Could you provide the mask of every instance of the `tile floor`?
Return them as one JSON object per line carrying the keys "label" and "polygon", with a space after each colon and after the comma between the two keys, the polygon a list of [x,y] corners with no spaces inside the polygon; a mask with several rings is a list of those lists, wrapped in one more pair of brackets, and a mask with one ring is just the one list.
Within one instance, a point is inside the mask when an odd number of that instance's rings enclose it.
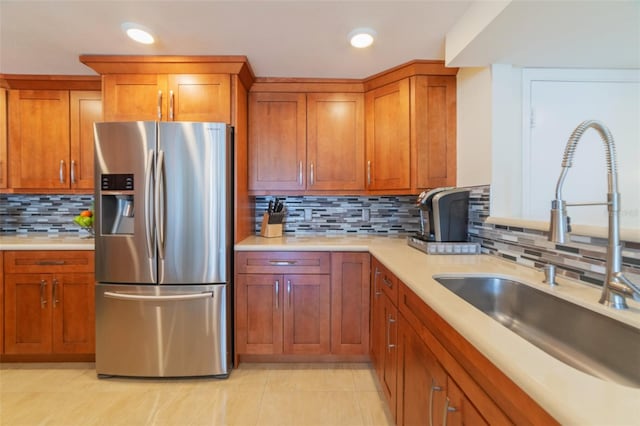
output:
{"label": "tile floor", "polygon": [[93,364],[0,364],[0,426],[27,425],[128,425],[240,425],[244,426],[281,425],[311,426],[316,425],[348,426],[369,425],[384,426],[393,424],[382,394],[378,390],[373,370],[369,364],[244,364],[233,371],[227,380],[203,379],[142,379],[120,378],[97,379]]}

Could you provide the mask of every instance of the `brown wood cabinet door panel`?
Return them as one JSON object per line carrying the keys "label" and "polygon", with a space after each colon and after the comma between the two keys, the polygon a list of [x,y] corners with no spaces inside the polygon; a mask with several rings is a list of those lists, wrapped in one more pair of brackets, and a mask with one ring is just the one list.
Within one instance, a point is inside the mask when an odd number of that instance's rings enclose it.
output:
{"label": "brown wood cabinet door panel", "polygon": [[292,93],[249,93],[249,145],[248,149],[249,163],[249,190],[300,190],[306,187],[306,99],[304,94]]}
{"label": "brown wood cabinet door panel", "polygon": [[364,190],[365,169],[364,164],[364,95],[355,93],[347,94],[312,93],[307,95],[307,189],[316,190]]}
{"label": "brown wood cabinet door panel", "polygon": [[447,374],[437,362],[435,357],[402,315],[400,313],[398,328],[398,368],[397,387],[398,396],[397,425],[424,425],[429,424],[438,425],[442,424],[442,417],[446,394]]}
{"label": "brown wood cabinet door panel", "polygon": [[278,273],[283,274],[287,273],[294,274],[306,273],[313,274],[326,274],[330,273],[331,267],[331,256],[329,252],[308,252],[286,251],[281,252],[273,251],[262,251],[258,252],[236,252],[236,271],[240,273]]}
{"label": "brown wood cabinet door panel", "polygon": [[[230,75],[226,74],[177,74],[168,76],[169,96],[173,95],[173,101],[169,97],[169,120],[176,121],[194,121],[231,123],[231,100]],[[173,112],[173,118],[170,117]]]}
{"label": "brown wood cabinet door panel", "polygon": [[467,425],[470,426],[479,426],[488,425],[487,421],[482,416],[466,397],[462,391],[452,379],[448,377],[447,392],[447,409],[446,414],[447,418],[446,425],[461,426]]}
{"label": "brown wood cabinet door panel", "polygon": [[[158,120],[159,107],[163,120],[167,115],[167,104],[166,77],[153,74],[108,74],[103,76],[103,94],[104,121],[125,121],[148,120]],[[159,99],[159,91],[163,93]]]}
{"label": "brown wood cabinet door panel", "polygon": [[239,354],[281,354],[283,350],[283,279],[282,275],[258,274],[238,274],[236,281],[236,299],[235,304],[236,310],[235,314],[236,320],[236,349]]}
{"label": "brown wood cabinet door panel", "polygon": [[71,187],[75,189],[94,189],[94,137],[93,124],[102,120],[102,106],[101,93],[94,91],[70,91],[70,147]]}
{"label": "brown wood cabinet door panel", "polygon": [[330,280],[329,275],[284,275],[285,286],[284,299],[284,352],[292,354],[328,354],[330,350]]}
{"label": "brown wood cabinet door panel", "polygon": [[0,189],[8,188],[8,159],[7,142],[8,124],[7,101],[7,90],[3,88],[0,88]]}
{"label": "brown wood cabinet door panel", "polygon": [[52,277],[52,292],[53,338],[52,345],[54,353],[95,353],[95,322],[94,283],[93,274],[58,274]]}
{"label": "brown wood cabinet door panel", "polygon": [[367,354],[369,350],[369,309],[370,287],[369,283],[370,261],[370,254],[364,253],[332,252],[331,257],[332,270],[331,275],[331,319],[332,329],[331,352],[335,354]]}
{"label": "brown wood cabinet door panel", "polygon": [[455,185],[456,178],[456,81],[454,77],[418,76],[412,79],[414,92],[413,103],[412,137],[415,148],[415,171],[416,181],[415,186],[419,189],[433,188],[439,186]]}
{"label": "brown wood cabinet door panel", "polygon": [[383,363],[384,367],[382,378],[382,385],[383,391],[390,405],[392,412],[395,418],[397,395],[396,389],[397,381],[397,355],[398,337],[397,328],[398,310],[385,295],[383,309],[385,322],[384,325],[385,334],[384,357]]}
{"label": "brown wood cabinet door panel", "polygon": [[365,93],[366,121],[366,149],[367,171],[367,190],[401,190],[410,188],[410,113],[409,80],[405,79]]}
{"label": "brown wood cabinet door panel", "polygon": [[45,90],[9,90],[9,136],[10,178],[12,187],[18,189],[69,189],[69,91]]}
{"label": "brown wood cabinet door panel", "polygon": [[85,251],[61,250],[59,251],[4,251],[5,273],[49,273],[72,272],[83,272],[94,273],[94,251]]}
{"label": "brown wood cabinet door panel", "polygon": [[43,274],[6,274],[5,279],[5,353],[12,354],[50,353],[52,348],[51,329],[52,320],[51,311],[51,275]]}

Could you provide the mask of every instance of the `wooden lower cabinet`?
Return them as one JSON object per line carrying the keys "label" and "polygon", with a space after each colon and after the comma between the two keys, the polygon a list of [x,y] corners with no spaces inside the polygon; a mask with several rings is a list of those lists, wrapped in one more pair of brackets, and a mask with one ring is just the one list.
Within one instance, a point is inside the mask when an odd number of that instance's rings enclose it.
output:
{"label": "wooden lower cabinet", "polygon": [[330,291],[329,275],[309,274],[287,274],[283,275],[267,274],[239,274],[236,281],[236,335],[238,352],[244,354],[323,354],[329,352],[330,342],[330,315],[329,311]]}
{"label": "wooden lower cabinet", "polygon": [[542,408],[484,357],[403,283],[376,259],[372,257],[371,292],[371,358],[382,390],[389,404],[390,411],[397,425],[461,425],[558,424]]}
{"label": "wooden lower cabinet", "polygon": [[392,281],[387,270],[375,258],[372,262],[371,315],[371,357],[383,392],[389,404],[392,414],[396,415],[397,394],[396,390],[397,380],[397,347],[398,339],[397,328],[398,310],[391,297],[382,289],[386,286],[389,290]]}
{"label": "wooden lower cabinet", "polygon": [[317,252],[236,252],[235,304],[235,325],[236,361],[243,358],[255,360],[280,360],[285,359],[294,361],[352,359],[367,360],[369,344],[369,253]]}
{"label": "wooden lower cabinet", "polygon": [[77,251],[6,251],[4,255],[5,272],[4,279],[4,315],[4,354],[9,355],[45,355],[76,354],[93,355],[95,351],[95,330],[93,252]]}
{"label": "wooden lower cabinet", "polygon": [[370,255],[366,252],[331,252],[331,353],[343,355],[366,355],[369,351],[370,282],[369,278],[370,270]]}
{"label": "wooden lower cabinet", "polygon": [[427,346],[403,316],[399,314],[398,335],[398,360],[397,391],[403,397],[398,399],[396,416],[397,424],[408,425],[441,424],[447,391],[447,375]]}

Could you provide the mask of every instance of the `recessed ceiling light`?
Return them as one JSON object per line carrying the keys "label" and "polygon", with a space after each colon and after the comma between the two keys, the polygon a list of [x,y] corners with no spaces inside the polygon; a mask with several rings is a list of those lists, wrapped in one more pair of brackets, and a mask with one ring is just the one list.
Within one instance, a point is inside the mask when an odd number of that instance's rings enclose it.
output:
{"label": "recessed ceiling light", "polygon": [[376,32],[369,28],[357,28],[349,33],[350,44],[354,47],[359,48],[363,48],[368,47],[373,44],[374,38]]}
{"label": "recessed ceiling light", "polygon": [[144,44],[153,44],[155,40],[153,36],[148,29],[138,24],[129,22],[126,22],[121,25],[121,27],[128,37],[137,42]]}

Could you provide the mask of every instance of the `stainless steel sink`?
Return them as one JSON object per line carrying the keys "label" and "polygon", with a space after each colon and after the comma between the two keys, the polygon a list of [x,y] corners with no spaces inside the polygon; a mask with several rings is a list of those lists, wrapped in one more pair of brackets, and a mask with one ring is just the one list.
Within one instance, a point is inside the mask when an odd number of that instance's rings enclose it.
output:
{"label": "stainless steel sink", "polygon": [[504,326],[559,360],[575,368],[599,378],[635,388],[640,388],[640,330],[629,325],[516,281],[498,277],[456,276],[434,276],[435,280],[454,293]]}

